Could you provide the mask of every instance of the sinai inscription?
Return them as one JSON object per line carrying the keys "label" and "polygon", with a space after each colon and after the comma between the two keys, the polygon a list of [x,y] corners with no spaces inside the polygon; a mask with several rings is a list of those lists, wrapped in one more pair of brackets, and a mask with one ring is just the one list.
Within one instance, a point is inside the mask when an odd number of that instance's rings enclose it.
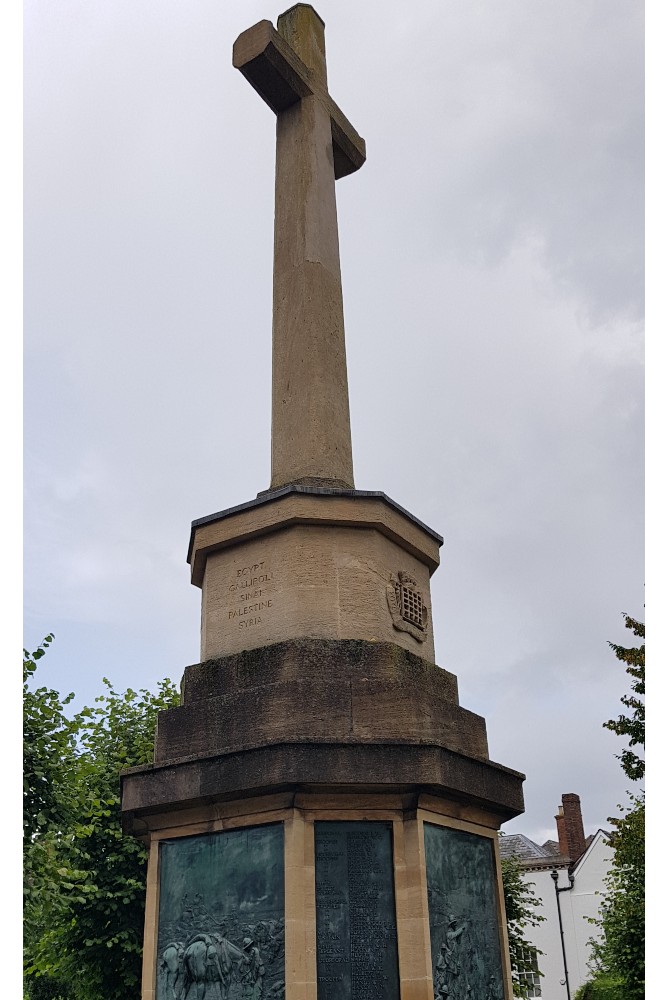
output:
{"label": "sinai inscription", "polygon": [[237,621],[239,631],[250,629],[265,622],[274,606],[274,600],[272,596],[274,573],[263,560],[251,565],[238,568],[228,590],[231,605],[228,609],[228,621]]}

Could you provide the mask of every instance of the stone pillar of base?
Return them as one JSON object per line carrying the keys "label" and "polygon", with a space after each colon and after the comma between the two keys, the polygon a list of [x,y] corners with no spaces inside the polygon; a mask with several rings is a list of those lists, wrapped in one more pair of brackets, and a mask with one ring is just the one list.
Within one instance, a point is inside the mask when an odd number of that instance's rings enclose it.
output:
{"label": "stone pillar of base", "polygon": [[182,685],[183,705],[159,715],[154,764],[129,770],[123,777],[122,805],[125,829],[150,844],[142,1000],[268,998],[296,1000],[469,998],[512,998],[497,842],[499,824],[523,811],[522,775],[488,760],[484,720],[459,706],[454,676],[394,643],[299,638],[187,667]]}

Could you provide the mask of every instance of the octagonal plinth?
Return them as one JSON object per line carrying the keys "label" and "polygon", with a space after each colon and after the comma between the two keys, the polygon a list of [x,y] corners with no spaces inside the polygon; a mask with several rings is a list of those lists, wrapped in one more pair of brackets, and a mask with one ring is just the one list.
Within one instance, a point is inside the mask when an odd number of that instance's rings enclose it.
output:
{"label": "octagonal plinth", "polygon": [[159,715],[154,760],[159,763],[197,754],[230,753],[287,741],[307,744],[319,742],[388,743],[393,741],[434,744],[481,758],[489,758],[484,718],[458,706],[456,677],[395,644],[342,640],[297,639],[187,667],[182,682],[183,705]]}
{"label": "octagonal plinth", "polygon": [[[296,638],[314,636],[324,639],[350,639],[393,642],[433,662],[435,656],[430,609],[430,577],[438,565],[442,538],[381,493],[289,486],[247,503],[193,522],[189,554],[193,583],[202,588],[201,658],[205,660]],[[409,591],[404,608],[395,598],[404,582]]]}
{"label": "octagonal plinth", "polygon": [[[149,854],[143,964],[142,1000],[165,1000],[180,988],[190,998],[212,989],[215,996],[264,996],[303,1000],[375,996],[379,1000],[433,1000],[435,988],[449,987],[450,995],[511,1000],[512,990],[497,837],[500,816],[482,808],[425,793],[291,789],[286,791],[151,815],[144,830]],[[197,948],[211,960],[197,979]],[[257,993],[242,992],[253,978]]]}
{"label": "octagonal plinth", "polygon": [[[449,927],[453,914],[462,920],[477,955],[465,984],[499,1000],[511,1000],[496,835],[499,824],[523,811],[522,774],[488,760],[484,719],[460,707],[455,676],[396,643],[300,638],[188,666],[182,682],[182,705],[159,714],[154,764],[128,769],[122,776],[123,829],[150,844],[142,1000],[172,1000],[170,992],[183,987],[189,1000],[196,996],[196,948],[211,957],[211,971],[203,970],[201,983],[216,982],[230,1000],[244,988],[243,977],[264,967],[267,995],[286,1000],[331,1000],[361,978],[384,1000],[432,1000],[435,986],[445,983],[444,956],[458,929]],[[249,960],[256,948],[262,961]]]}
{"label": "octagonal plinth", "polygon": [[287,788],[316,787],[396,791],[427,790],[457,800],[475,803],[507,820],[522,811],[522,775],[489,760],[484,719],[458,705],[456,676],[394,644],[344,640],[296,639],[258,650],[253,650],[187,667],[182,684],[182,706],[159,713],[154,763],[124,773],[122,805],[125,827],[139,833],[150,814]]}

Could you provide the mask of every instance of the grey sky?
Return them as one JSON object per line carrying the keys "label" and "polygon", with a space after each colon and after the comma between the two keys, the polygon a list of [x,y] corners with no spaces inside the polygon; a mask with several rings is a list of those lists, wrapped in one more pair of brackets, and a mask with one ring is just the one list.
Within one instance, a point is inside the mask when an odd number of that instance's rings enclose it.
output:
{"label": "grey sky", "polygon": [[[330,93],[368,143],[367,165],[337,185],[356,486],[384,491],[446,537],[432,592],[437,661],[458,675],[462,705],[487,717],[491,758],[526,772],[526,815],[506,827],[542,839],[556,831],[553,816],[563,791],[580,793],[587,832],[605,824],[628,785],[614,756],[623,746],[601,723],[618,712],[627,677],[605,642],[631,640],[620,613],[643,618],[643,17],[641,5],[618,0],[525,0],[389,3],[322,0],[315,5],[326,22]],[[231,65],[231,45],[242,29],[283,9],[252,2],[28,2],[25,53],[26,642],[32,648],[48,630],[57,633],[42,679],[89,702],[100,691],[103,674],[119,685],[148,686],[198,660],[199,591],[190,586],[185,557],[191,519],[252,498],[269,483],[271,296],[274,116]]]}

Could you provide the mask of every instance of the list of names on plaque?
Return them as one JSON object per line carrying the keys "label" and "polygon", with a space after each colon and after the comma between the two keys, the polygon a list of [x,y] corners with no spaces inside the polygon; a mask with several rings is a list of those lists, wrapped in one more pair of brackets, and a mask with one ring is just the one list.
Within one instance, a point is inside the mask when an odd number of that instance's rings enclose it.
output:
{"label": "list of names on plaque", "polygon": [[342,822],[316,822],[315,827],[315,867],[318,1000],[379,1000],[399,1000],[399,984],[392,851],[391,823],[346,821]]}

